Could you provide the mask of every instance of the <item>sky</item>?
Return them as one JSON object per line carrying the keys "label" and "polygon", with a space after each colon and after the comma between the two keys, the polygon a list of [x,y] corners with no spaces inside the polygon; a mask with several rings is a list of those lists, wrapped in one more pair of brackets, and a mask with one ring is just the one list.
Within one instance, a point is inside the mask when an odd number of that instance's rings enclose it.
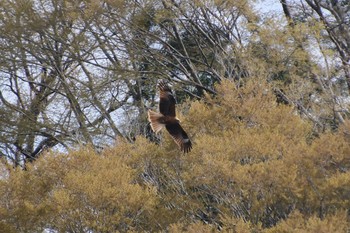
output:
{"label": "sky", "polygon": [[258,0],[255,6],[255,9],[262,12],[267,13],[282,13],[282,8],[281,4],[279,0]]}

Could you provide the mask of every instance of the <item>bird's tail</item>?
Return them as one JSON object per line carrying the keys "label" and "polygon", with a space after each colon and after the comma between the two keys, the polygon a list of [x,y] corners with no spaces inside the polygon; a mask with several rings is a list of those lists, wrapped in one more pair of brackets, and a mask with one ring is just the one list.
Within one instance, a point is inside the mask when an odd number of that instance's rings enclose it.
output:
{"label": "bird's tail", "polygon": [[148,121],[150,122],[152,130],[156,133],[160,132],[165,125],[166,124],[162,124],[160,121],[161,118],[164,117],[161,113],[158,113],[151,110],[148,110]]}

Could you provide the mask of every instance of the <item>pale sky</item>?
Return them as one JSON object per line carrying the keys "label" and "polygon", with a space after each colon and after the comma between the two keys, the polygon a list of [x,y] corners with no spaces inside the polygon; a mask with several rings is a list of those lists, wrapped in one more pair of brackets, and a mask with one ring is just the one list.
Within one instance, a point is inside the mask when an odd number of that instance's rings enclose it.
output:
{"label": "pale sky", "polygon": [[262,12],[267,13],[282,13],[282,8],[281,4],[279,0],[258,0],[255,6],[255,9]]}

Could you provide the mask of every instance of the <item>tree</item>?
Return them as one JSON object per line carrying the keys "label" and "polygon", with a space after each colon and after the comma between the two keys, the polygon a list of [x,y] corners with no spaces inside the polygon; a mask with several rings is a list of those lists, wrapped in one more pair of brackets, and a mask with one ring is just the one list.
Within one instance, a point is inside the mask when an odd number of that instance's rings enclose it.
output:
{"label": "tree", "polygon": [[[2,8],[1,21],[1,73],[3,77],[0,99],[5,111],[12,119],[8,117],[2,118],[1,156],[6,157],[16,165],[23,165],[34,160],[45,150],[51,148],[68,148],[78,144],[90,144],[98,150],[118,138],[126,138],[130,141],[140,134],[153,138],[146,120],[146,109],[155,105],[156,87],[156,80],[160,78],[170,80],[179,91],[179,100],[184,100],[188,95],[197,98],[203,95],[203,91],[214,93],[214,83],[219,82],[222,78],[239,79],[247,74],[243,59],[239,58],[239,52],[243,47],[244,39],[242,35],[245,31],[244,27],[238,27],[238,23],[254,20],[254,14],[250,11],[248,2],[237,3],[233,1],[219,2],[185,2],[181,5],[167,1],[137,1],[81,2],[52,0],[44,3],[39,0],[14,2],[4,0],[0,3]],[[232,54],[236,54],[236,58],[232,59]]]}
{"label": "tree", "polygon": [[328,39],[333,43],[335,49],[338,53],[342,63],[342,68],[344,72],[349,89],[350,87],[350,66],[349,62],[350,58],[350,34],[349,32],[350,28],[349,24],[350,6],[348,2],[344,1],[334,1],[306,0],[307,3],[311,9],[313,13],[317,14],[317,15],[324,26],[326,31],[328,35]]}
{"label": "tree", "polygon": [[82,12],[81,5],[70,1],[53,1],[44,3],[39,1],[24,1],[20,2],[2,1],[1,30],[2,50],[1,61],[1,72],[4,80],[1,85],[0,100],[4,107],[3,111],[12,118],[6,117],[1,119],[2,130],[1,155],[11,160],[16,165],[22,165],[37,158],[43,150],[57,146],[66,148],[80,143],[93,145],[96,149],[115,140],[117,136],[126,137],[111,114],[122,108],[127,109],[127,105],[130,95],[122,80],[114,77],[114,72],[110,72],[105,58],[99,56],[99,51],[102,45],[92,39],[87,26],[96,15],[89,15]]}
{"label": "tree", "polygon": [[306,1],[306,5],[303,1],[289,1],[283,0],[281,3],[287,20],[293,31],[292,35],[300,49],[308,54],[306,58],[309,63],[308,67],[300,69],[314,84],[314,92],[309,91],[309,97],[305,96],[304,99],[308,99],[307,105],[300,105],[300,101],[295,101],[291,95],[290,99],[298,104],[304,114],[311,116],[311,119],[324,130],[329,125],[334,129],[346,119],[348,114],[347,108],[346,99],[349,94],[347,81],[349,76],[348,51],[348,29],[347,16],[350,9],[344,1],[322,1],[318,0],[312,1]]}
{"label": "tree", "polygon": [[200,101],[191,102],[186,115],[182,117],[184,125],[195,143],[191,153],[183,155],[168,134],[164,134],[162,144],[158,146],[141,136],[132,144],[124,140],[114,147],[105,150],[98,154],[91,148],[84,147],[66,154],[48,153],[27,166],[26,171],[1,164],[0,195],[0,227],[8,232],[27,232],[48,230],[57,231],[89,231],[93,232],[134,231],[211,232],[217,230],[237,232],[288,232],[292,229],[308,232],[343,232],[350,228],[350,223],[346,212],[349,208],[349,193],[350,165],[348,157],[349,151],[349,122],[344,123],[339,132],[325,133],[318,138],[312,137],[312,124],[296,114],[292,107],[276,103],[272,85],[263,80],[246,82],[239,90],[233,81],[225,81],[216,87],[217,96],[208,95]]}
{"label": "tree", "polygon": [[[347,104],[348,90],[344,86],[346,69],[344,52],[347,39],[339,32],[345,25],[328,32],[330,25],[340,25],[340,21],[346,22],[347,5],[342,3],[332,5],[337,13],[346,17],[338,22],[326,13],[322,21],[314,14],[309,14],[315,7],[294,8],[298,2],[282,1],[287,21],[273,15],[265,15],[253,10],[253,1],[183,1],[181,5],[173,1],[83,1],[78,3],[72,0],[43,2],[39,0],[14,2],[3,0],[1,4],[1,45],[0,66],[2,78],[0,91],[1,111],[1,134],[0,153],[15,165],[23,165],[34,160],[47,149],[65,150],[78,144],[90,144],[98,151],[120,139],[134,140],[137,135],[145,135],[153,141],[160,140],[151,133],[146,114],[148,108],[155,107],[157,100],[156,82],[159,78],[169,81],[176,93],[179,104],[187,99],[201,99],[207,93],[216,94],[214,86],[226,79],[235,81],[237,89],[252,79],[264,78],[273,84],[278,103],[291,104],[305,117],[314,123],[316,134],[329,129],[336,130],[348,117]],[[308,1],[321,9],[328,4]],[[332,46],[337,40],[341,47]]]}

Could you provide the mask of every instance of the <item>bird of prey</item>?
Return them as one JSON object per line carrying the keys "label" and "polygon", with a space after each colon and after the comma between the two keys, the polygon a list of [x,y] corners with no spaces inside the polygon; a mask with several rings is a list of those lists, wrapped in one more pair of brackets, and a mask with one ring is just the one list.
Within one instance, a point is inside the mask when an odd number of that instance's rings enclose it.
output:
{"label": "bird of prey", "polygon": [[192,148],[192,144],[187,134],[180,125],[180,121],[176,117],[175,106],[176,102],[172,92],[170,88],[166,84],[163,80],[158,84],[158,88],[160,93],[159,109],[159,113],[155,112],[151,110],[148,111],[148,120],[150,123],[152,130],[156,133],[158,133],[165,127],[169,133],[176,143],[184,153],[188,153]]}

